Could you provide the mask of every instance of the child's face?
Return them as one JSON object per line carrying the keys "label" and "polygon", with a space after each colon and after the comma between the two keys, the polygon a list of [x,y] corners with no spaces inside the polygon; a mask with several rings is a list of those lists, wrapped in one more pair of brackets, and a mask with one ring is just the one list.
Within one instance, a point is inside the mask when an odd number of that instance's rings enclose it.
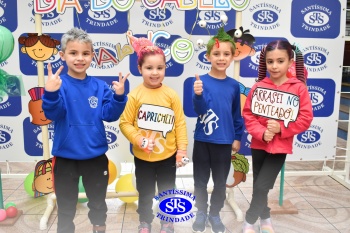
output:
{"label": "child's face", "polygon": [[266,58],[266,62],[267,70],[270,74],[270,78],[273,82],[273,80],[283,79],[287,79],[287,78],[286,74],[288,69],[292,64],[293,59],[289,59],[288,54],[286,50],[282,50],[276,49],[271,51],[267,51],[265,56]]}
{"label": "child's face", "polygon": [[219,47],[217,47],[217,43],[216,45],[215,43],[209,55],[206,55],[207,59],[211,64],[211,69],[213,72],[226,73],[226,70],[230,65],[233,59],[232,48],[232,44],[229,42],[219,42]]}
{"label": "child's face", "polygon": [[68,67],[68,74],[73,77],[79,79],[84,79],[86,76],[86,71],[89,67],[94,55],[91,44],[89,43],[84,43],[77,41],[69,41],[66,46],[66,48],[65,52],[60,52],[61,59],[66,62],[66,63]]}
{"label": "child's face", "polygon": [[144,85],[148,88],[156,88],[160,87],[163,80],[164,80],[166,65],[165,66],[164,56],[161,54],[157,54],[153,55],[149,55],[144,58],[144,61],[141,67],[139,65],[138,67],[139,71],[141,74],[144,80]]}

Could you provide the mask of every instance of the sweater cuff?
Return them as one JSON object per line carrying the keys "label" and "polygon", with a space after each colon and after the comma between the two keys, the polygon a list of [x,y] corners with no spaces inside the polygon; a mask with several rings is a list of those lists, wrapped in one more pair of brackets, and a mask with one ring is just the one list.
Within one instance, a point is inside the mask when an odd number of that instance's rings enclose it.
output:
{"label": "sweater cuff", "polygon": [[119,102],[124,102],[125,100],[125,94],[121,95],[118,95],[114,93],[113,96],[114,99]]}
{"label": "sweater cuff", "polygon": [[44,90],[44,94],[46,99],[50,100],[54,100],[58,99],[59,94],[59,90],[52,92]]}
{"label": "sweater cuff", "polygon": [[201,95],[194,94],[194,99],[197,100],[202,100],[203,98],[203,94]]}

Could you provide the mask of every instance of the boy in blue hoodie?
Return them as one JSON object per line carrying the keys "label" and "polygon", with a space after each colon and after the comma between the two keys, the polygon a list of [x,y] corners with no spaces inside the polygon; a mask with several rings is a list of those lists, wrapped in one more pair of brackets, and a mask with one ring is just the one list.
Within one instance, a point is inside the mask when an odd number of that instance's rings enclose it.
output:
{"label": "boy in blue hoodie", "polygon": [[74,233],[75,227],[73,221],[76,211],[79,190],[78,186],[81,175],[87,197],[89,210],[88,216],[93,226],[93,232],[104,233],[106,228],[107,206],[105,201],[108,183],[108,159],[105,153],[108,149],[106,135],[103,121],[110,122],[118,120],[125,107],[127,98],[124,92],[124,84],[129,74],[124,77],[119,72],[119,81],[113,81],[114,94],[105,82],[94,77],[87,75],[86,71],[89,67],[94,55],[91,37],[84,30],[73,28],[61,37],[61,50],[59,54],[68,67],[68,73],[61,76],[62,66],[53,75],[50,63],[48,65],[48,77],[45,88],[42,107],[46,117],[54,122],[55,136],[52,150],[54,187],[57,200],[58,214],[57,233]]}

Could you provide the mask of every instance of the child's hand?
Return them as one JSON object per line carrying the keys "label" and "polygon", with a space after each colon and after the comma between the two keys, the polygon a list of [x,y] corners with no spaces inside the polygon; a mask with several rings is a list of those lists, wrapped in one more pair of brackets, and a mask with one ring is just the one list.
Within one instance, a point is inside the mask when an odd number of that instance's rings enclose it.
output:
{"label": "child's hand", "polygon": [[47,81],[45,85],[45,90],[51,92],[57,91],[60,87],[62,83],[62,81],[59,76],[63,68],[63,66],[60,66],[60,67],[56,72],[55,74],[52,74],[52,70],[51,63],[48,63],[48,77]]}
{"label": "child's hand", "polygon": [[279,122],[275,121],[277,120],[269,119],[267,122],[267,129],[272,132],[276,134],[276,133],[280,133],[281,131],[280,125]]}
{"label": "child's hand", "polygon": [[197,95],[201,95],[203,91],[203,84],[201,80],[200,79],[198,74],[195,74],[196,81],[194,83],[194,93]]}
{"label": "child's hand", "polygon": [[124,84],[126,80],[130,74],[131,73],[129,73],[123,77],[121,71],[119,74],[119,81],[114,81],[112,82],[113,86],[114,91],[115,89],[115,94],[119,95],[123,95],[124,93]]}
{"label": "child's hand", "polygon": [[276,134],[268,130],[267,129],[264,133],[263,137],[264,141],[268,142],[267,143],[271,141],[272,141],[272,140],[274,136]]}
{"label": "child's hand", "polygon": [[232,145],[232,152],[233,154],[237,153],[240,149],[240,143],[241,145],[240,141],[236,140],[235,139]]}
{"label": "child's hand", "polygon": [[153,151],[154,143],[154,139],[152,138],[141,137],[139,140],[138,144],[141,149],[145,151],[145,152],[149,154],[150,153]]}
{"label": "child's hand", "polygon": [[189,161],[188,157],[187,156],[187,151],[185,150],[177,150],[176,157],[176,167],[182,167],[186,165]]}

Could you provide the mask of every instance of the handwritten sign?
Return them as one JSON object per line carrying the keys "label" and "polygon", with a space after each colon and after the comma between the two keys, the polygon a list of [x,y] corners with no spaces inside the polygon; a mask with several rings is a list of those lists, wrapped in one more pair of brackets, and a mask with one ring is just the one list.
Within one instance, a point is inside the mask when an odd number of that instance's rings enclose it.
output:
{"label": "handwritten sign", "polygon": [[289,122],[294,122],[298,115],[300,104],[298,96],[290,93],[258,87],[254,91],[252,97],[251,110],[253,114],[273,119],[280,120],[284,120],[284,126],[288,127]]}
{"label": "handwritten sign", "polygon": [[172,130],[174,125],[175,117],[174,112],[172,109],[160,106],[146,104],[142,104],[138,112],[138,127],[140,128],[149,130],[162,132],[163,137],[166,138],[166,134]]}

